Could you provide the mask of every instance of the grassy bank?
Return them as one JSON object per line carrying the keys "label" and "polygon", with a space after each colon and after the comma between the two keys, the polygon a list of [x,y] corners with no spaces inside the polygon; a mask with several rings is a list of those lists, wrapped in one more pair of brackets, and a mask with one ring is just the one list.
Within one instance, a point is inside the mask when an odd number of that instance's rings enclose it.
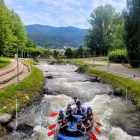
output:
{"label": "grassy bank", "polygon": [[[19,83],[19,84],[8,87],[0,91],[0,116],[3,113],[8,113],[13,115],[16,109],[16,104],[15,106],[16,100],[17,98],[18,100],[18,110],[20,109],[21,105],[26,104],[30,104],[30,101],[32,101],[33,97],[37,95],[37,92],[27,91],[20,91],[15,89],[24,89],[39,90],[43,90],[43,83],[45,79],[45,77],[43,75],[42,71],[37,68],[38,67],[32,66],[32,73]],[[0,129],[1,131],[1,126]],[[26,61],[25,63],[27,63]]]}
{"label": "grassy bank", "polygon": [[94,69],[88,67],[90,66],[84,63],[78,63],[77,65],[80,67],[78,68],[84,70],[82,71],[88,74],[94,74],[101,77],[102,80],[112,85],[116,88],[120,88],[120,91],[121,89],[123,95],[126,95],[126,87],[128,87],[128,97],[135,100],[138,107],[140,108],[140,83],[137,82],[133,80],[129,79],[119,76],[109,73],[101,71]]}
{"label": "grassy bank", "polygon": [[7,65],[11,63],[10,59],[14,59],[12,58],[4,57],[0,57],[0,68],[6,67]]}
{"label": "grassy bank", "polygon": [[[78,62],[89,61],[93,61],[93,58],[83,58],[85,59],[81,58],[76,59],[78,58],[72,59],[74,58],[70,59],[63,59],[59,60],[47,59],[38,59],[38,61],[57,61],[55,62],[59,61],[68,62],[66,61]],[[106,61],[109,59],[107,57],[97,58],[95,56],[94,61]]]}
{"label": "grassy bank", "polygon": [[86,64],[81,61],[82,60],[76,59],[67,59],[63,60],[55,61],[52,62],[59,63],[68,63],[68,62],[77,64],[79,72],[84,72],[88,74],[93,74],[98,76],[104,81],[110,84],[116,88],[119,88],[122,92],[123,95],[126,95],[126,87],[128,87],[128,97],[132,100],[134,99],[135,100],[138,107],[140,108],[140,83],[137,82],[133,80],[129,79],[119,76],[109,73],[105,72],[90,68],[91,64]]}

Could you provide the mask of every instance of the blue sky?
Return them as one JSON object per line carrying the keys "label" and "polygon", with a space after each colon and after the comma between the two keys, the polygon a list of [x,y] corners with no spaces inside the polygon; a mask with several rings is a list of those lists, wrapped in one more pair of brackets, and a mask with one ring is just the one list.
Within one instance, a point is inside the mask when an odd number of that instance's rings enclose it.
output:
{"label": "blue sky", "polygon": [[5,4],[7,5],[9,9],[14,9],[14,11],[18,13],[20,16],[25,25],[36,24],[48,25],[50,26],[61,27],[74,26],[74,27],[87,29],[89,26],[88,20],[90,19],[90,14],[96,7],[100,5],[111,4],[115,7],[116,11],[122,11],[126,4],[126,0],[5,0]]}

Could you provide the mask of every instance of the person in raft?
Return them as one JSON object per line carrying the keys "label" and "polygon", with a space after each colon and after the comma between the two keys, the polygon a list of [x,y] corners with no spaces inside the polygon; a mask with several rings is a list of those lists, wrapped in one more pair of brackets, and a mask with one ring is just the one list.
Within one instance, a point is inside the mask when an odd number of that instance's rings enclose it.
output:
{"label": "person in raft", "polygon": [[75,104],[77,105],[77,101],[78,101],[77,97],[74,97],[74,102],[72,102],[72,105]]}
{"label": "person in raft", "polygon": [[63,117],[62,122],[59,124],[58,129],[61,134],[66,135],[68,134],[67,128],[71,125],[68,123],[67,124],[66,117]]}
{"label": "person in raft", "polygon": [[75,114],[77,114],[78,109],[82,115],[83,114],[82,107],[80,101],[77,101],[77,106],[75,110]]}
{"label": "person in raft", "polygon": [[[86,114],[84,115],[89,114],[89,110],[93,111],[92,110],[91,107],[87,107],[87,110],[83,113]],[[92,113],[93,115],[93,112]]]}
{"label": "person in raft", "polygon": [[73,109],[71,108],[71,104],[68,104],[66,109],[64,110],[66,113],[65,117],[66,117],[69,122],[72,118],[71,114],[72,114]]}
{"label": "person in raft", "polygon": [[86,115],[85,114],[84,119],[79,119],[82,123],[83,121],[83,123],[85,126],[87,131],[90,130],[91,124],[90,120],[88,119],[88,115]]}
{"label": "person in raft", "polygon": [[94,114],[92,114],[92,110],[89,110],[87,113],[88,118],[92,124],[93,120],[94,122]]}
{"label": "person in raft", "polygon": [[58,115],[57,118],[58,123],[61,123],[64,116],[63,111],[64,110],[60,110]]}
{"label": "person in raft", "polygon": [[86,134],[86,127],[85,126],[81,124],[80,120],[77,120],[77,124],[73,127],[74,130],[77,126],[77,136],[83,136],[81,135]]}

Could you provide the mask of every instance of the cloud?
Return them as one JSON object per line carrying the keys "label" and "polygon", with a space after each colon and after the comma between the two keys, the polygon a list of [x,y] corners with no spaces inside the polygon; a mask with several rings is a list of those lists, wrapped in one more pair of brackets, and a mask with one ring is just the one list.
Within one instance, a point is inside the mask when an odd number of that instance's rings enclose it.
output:
{"label": "cloud", "polygon": [[89,26],[88,19],[90,19],[90,15],[94,8],[95,8],[100,5],[111,4],[115,7],[117,11],[121,11],[125,6],[126,2],[126,0],[80,0],[34,0],[5,0],[6,5],[11,9],[14,9],[20,16],[22,20],[26,25],[31,24],[40,24],[54,26],[58,27],[63,26],[72,26],[80,28],[88,28]]}

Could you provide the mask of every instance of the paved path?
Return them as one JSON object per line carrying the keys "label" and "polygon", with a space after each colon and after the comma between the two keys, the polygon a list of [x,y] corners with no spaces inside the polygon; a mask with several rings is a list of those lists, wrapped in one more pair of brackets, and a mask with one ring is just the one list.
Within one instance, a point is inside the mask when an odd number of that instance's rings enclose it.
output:
{"label": "paved path", "polygon": [[[132,68],[129,68],[121,64],[110,63],[109,66],[109,71],[108,69],[108,65],[107,61],[95,61],[94,64],[102,64],[107,66],[95,66],[95,68],[93,67],[91,68],[96,69],[103,71],[104,71],[117,75],[127,78],[133,79],[139,82],[140,82],[140,71],[138,71]],[[92,62],[88,61],[89,62],[84,61],[89,64],[93,64],[93,60]],[[133,78],[135,74],[135,76],[137,77]]]}
{"label": "paved path", "polygon": [[[2,89],[6,87],[14,84],[18,82],[17,71],[17,62],[14,58],[14,60],[12,60],[10,64],[7,66],[1,69],[0,70],[0,89]],[[29,71],[28,66],[24,65],[21,61],[21,59],[19,59],[19,81],[23,80],[26,76],[30,74],[31,71]]]}

